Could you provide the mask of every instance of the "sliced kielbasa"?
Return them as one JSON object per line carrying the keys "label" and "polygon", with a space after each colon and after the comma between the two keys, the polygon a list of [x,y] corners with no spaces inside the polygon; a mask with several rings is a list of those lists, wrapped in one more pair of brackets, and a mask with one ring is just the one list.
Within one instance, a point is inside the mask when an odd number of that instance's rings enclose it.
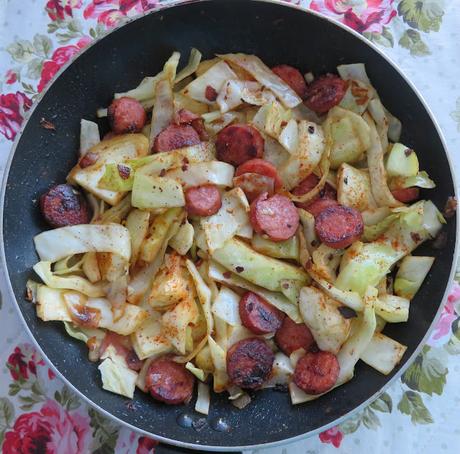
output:
{"label": "sliced kielbasa", "polygon": [[42,214],[49,225],[55,228],[72,225],[83,224],[89,223],[90,219],[90,215],[89,208],[85,199],[81,193],[74,189],[71,185],[65,184],[61,184],[53,187],[40,197],[40,206]]}
{"label": "sliced kielbasa", "polygon": [[[306,203],[298,202],[295,204],[300,208],[302,208],[308,211],[316,217],[322,210],[330,206],[334,206],[338,204],[336,200],[337,194],[334,188],[327,183],[316,197],[311,201]],[[319,181],[319,177],[311,173],[308,177],[301,181],[299,185],[292,190],[292,194],[299,196],[306,194],[315,188]]]}
{"label": "sliced kielbasa", "polygon": [[240,187],[244,192],[247,198],[250,203],[258,197],[263,193],[267,193],[271,197],[274,193],[275,183],[274,179],[257,173],[244,173],[244,174],[233,178],[233,183],[235,187]]}
{"label": "sliced kielbasa", "polygon": [[304,99],[307,91],[307,87],[305,79],[299,70],[291,66],[283,64],[284,65],[279,65],[272,68],[272,71],[277,75],[285,82],[298,94],[300,98]]}
{"label": "sliced kielbasa", "polygon": [[288,355],[301,348],[307,351],[314,345],[315,341],[309,328],[303,323],[296,323],[288,317],[285,317],[280,327],[275,334],[275,341],[279,348],[287,355]]}
{"label": "sliced kielbasa", "polygon": [[172,405],[184,403],[190,400],[192,396],[194,385],[194,376],[181,364],[174,362],[171,358],[163,357],[153,361],[148,368],[145,380],[146,386],[152,396],[158,400]]}
{"label": "sliced kielbasa", "polygon": [[190,125],[185,124],[181,125],[172,124],[159,133],[154,140],[153,149],[154,152],[162,152],[169,151],[199,144],[201,141],[199,135],[194,128]]}
{"label": "sliced kielbasa", "polygon": [[227,352],[227,370],[230,380],[233,384],[242,388],[255,389],[260,387],[269,377],[272,370],[274,359],[274,354],[265,341],[259,338],[248,338],[240,341],[233,345]]}
{"label": "sliced kielbasa", "polygon": [[324,209],[319,215],[315,217],[315,229],[318,236],[321,241],[328,246],[337,249],[341,249],[347,247],[360,238],[364,229],[364,223],[361,213],[354,208],[337,205]]}
{"label": "sliced kielbasa", "polygon": [[283,241],[292,237],[296,232],[299,225],[299,215],[297,209],[290,199],[285,196],[279,194],[269,197],[268,193],[264,193],[251,203],[249,218],[252,226],[257,233],[268,235],[272,241]]}
{"label": "sliced kielbasa", "polygon": [[293,381],[298,387],[308,394],[321,394],[331,389],[337,381],[340,370],[340,366],[336,357],[334,354],[326,351],[319,351],[317,352],[309,352],[298,361],[294,372]]}
{"label": "sliced kielbasa", "polygon": [[179,125],[191,125],[199,135],[201,141],[205,141],[209,140],[209,136],[204,125],[204,120],[199,116],[188,110],[184,109],[181,109],[175,113],[175,123]]}
{"label": "sliced kielbasa", "polygon": [[326,74],[316,79],[310,84],[307,86],[306,95],[304,101],[305,105],[316,113],[323,114],[328,112],[333,107],[340,103],[346,92],[348,85],[347,81],[342,80],[339,76],[332,74]]}
{"label": "sliced kielbasa", "polygon": [[239,312],[243,325],[255,334],[266,334],[274,332],[280,327],[285,316],[283,312],[282,312],[258,295],[252,292],[246,292],[240,300],[239,305]]}
{"label": "sliced kielbasa", "polygon": [[189,188],[185,191],[186,208],[189,215],[194,216],[210,216],[216,213],[220,208],[222,204],[221,195],[217,187],[212,184],[203,185]]}
{"label": "sliced kielbasa", "polygon": [[216,142],[217,156],[218,159],[233,165],[238,166],[249,160],[262,157],[264,149],[264,140],[259,131],[250,125],[244,124],[234,124],[226,127],[218,133]]}
{"label": "sliced kielbasa", "polygon": [[274,189],[277,190],[282,187],[282,183],[281,179],[278,174],[276,167],[272,164],[262,159],[256,158],[245,162],[238,167],[235,172],[235,176],[237,177],[247,173],[254,173],[268,177],[274,179]]}
{"label": "sliced kielbasa", "polygon": [[111,130],[116,134],[120,134],[140,132],[146,123],[146,113],[142,105],[135,99],[128,97],[123,97],[118,99],[114,99],[107,111],[107,115]]}
{"label": "sliced kielbasa", "polygon": [[407,203],[412,202],[418,199],[420,195],[420,191],[419,188],[415,187],[411,187],[407,188],[401,188],[395,189],[391,191],[394,198],[399,201],[403,203]]}

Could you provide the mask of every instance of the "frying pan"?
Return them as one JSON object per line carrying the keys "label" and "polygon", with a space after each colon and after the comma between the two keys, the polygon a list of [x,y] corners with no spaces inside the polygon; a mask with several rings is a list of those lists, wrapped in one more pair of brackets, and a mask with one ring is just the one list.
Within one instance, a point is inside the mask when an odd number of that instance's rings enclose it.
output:
{"label": "frying pan", "polygon": [[[375,399],[414,359],[437,315],[452,273],[456,242],[456,219],[451,219],[445,229],[448,241],[444,249],[436,250],[426,243],[416,254],[436,256],[436,262],[412,304],[408,323],[387,325],[385,333],[408,347],[401,363],[389,376],[384,376],[361,362],[357,365],[354,379],[317,400],[293,407],[287,393],[267,390],[256,393],[251,404],[241,411],[234,408],[223,394],[213,396],[210,415],[205,422],[195,421],[192,427],[184,427],[184,414],[196,419],[193,400],[188,406],[167,406],[153,401],[148,395],[138,392],[135,397],[136,411],[127,410],[125,398],[102,390],[97,364],[87,361],[87,349],[82,343],[68,337],[60,323],[43,323],[36,317],[33,305],[24,300],[26,280],[32,276],[31,268],[37,260],[32,241],[33,236],[47,228],[38,212],[37,199],[50,185],[65,181],[66,174],[75,162],[79,143],[79,122],[81,118],[94,119],[96,108],[109,105],[114,92],[121,92],[137,85],[144,76],[157,73],[174,49],[187,56],[192,46],[201,50],[207,58],[216,53],[241,52],[257,54],[269,65],[286,63],[317,74],[334,71],[339,63],[365,62],[370,77],[385,106],[403,122],[402,142],[417,150],[422,166],[437,184],[437,188],[422,194],[442,209],[448,196],[455,194],[453,176],[441,134],[430,112],[412,85],[382,53],[356,33],[318,14],[303,12],[297,8],[266,1],[223,0],[192,2],[148,14],[117,29],[90,47],[60,73],[35,107],[17,140],[8,166],[3,189],[3,260],[9,280],[10,296],[16,299],[19,313],[39,349],[73,390],[97,409],[122,423],[168,443],[190,448],[228,450],[274,443],[319,432]],[[46,130],[39,125],[42,117],[56,124],[56,131]]]}

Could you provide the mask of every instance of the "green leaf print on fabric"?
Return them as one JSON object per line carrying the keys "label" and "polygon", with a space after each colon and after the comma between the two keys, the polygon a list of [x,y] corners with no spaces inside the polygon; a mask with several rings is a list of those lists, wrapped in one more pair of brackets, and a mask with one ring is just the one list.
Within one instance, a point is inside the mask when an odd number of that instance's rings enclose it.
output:
{"label": "green leaf print on fabric", "polygon": [[385,413],[391,413],[392,411],[393,405],[391,396],[387,393],[385,392],[377,399],[371,404],[370,405],[371,408],[377,411],[379,411]]}
{"label": "green leaf print on fabric", "polygon": [[56,391],[54,395],[55,400],[63,407],[70,411],[74,410],[80,407],[81,403],[79,399],[66,387],[68,386],[64,386],[60,391]]}
{"label": "green leaf print on fabric", "polygon": [[452,335],[448,342],[444,345],[444,349],[446,350],[448,354],[453,355],[459,355],[460,353],[460,318],[458,318],[453,322],[452,327]]}
{"label": "green leaf print on fabric", "polygon": [[340,425],[340,430],[345,434],[350,434],[356,432],[359,427],[360,427],[361,423],[361,413],[357,415],[348,419]]}
{"label": "green leaf print on fabric", "polygon": [[90,417],[90,425],[93,430],[94,443],[97,447],[93,452],[93,454],[112,454],[114,453],[117,440],[119,427],[96,411],[91,408],[87,411]]}
{"label": "green leaf print on fabric", "polygon": [[427,45],[422,41],[420,33],[418,31],[411,29],[407,29],[399,40],[399,45],[409,50],[412,56],[421,56],[428,55],[431,53]]}
{"label": "green leaf print on fabric", "polygon": [[0,450],[1,448],[6,430],[10,428],[14,420],[15,412],[14,407],[8,398],[0,398]]}
{"label": "green leaf print on fabric", "polygon": [[369,407],[367,407],[363,412],[362,421],[364,425],[366,428],[375,430],[379,427],[381,426],[380,421],[378,417],[374,411]]}
{"label": "green leaf print on fabric", "polygon": [[398,409],[401,413],[409,415],[413,424],[426,424],[433,423],[432,417],[429,411],[424,404],[422,399],[420,395],[416,392],[412,391],[406,391],[398,405]]}
{"label": "green leaf print on fabric", "polygon": [[439,31],[444,13],[443,8],[443,0],[402,0],[398,6],[398,13],[408,25],[424,32]]}
{"label": "green leaf print on fabric", "polygon": [[33,45],[30,41],[26,40],[19,40],[9,45],[6,49],[13,59],[15,61],[19,63],[26,63],[34,58],[35,52]]}
{"label": "green leaf print on fabric", "polygon": [[[460,97],[458,97],[456,103],[456,110],[452,111],[450,114],[451,118],[457,123],[457,131],[460,132]],[[460,278],[460,274],[459,270],[457,270],[456,279],[458,279]]]}
{"label": "green leaf print on fabric", "polygon": [[33,39],[33,46],[37,54],[45,58],[48,58],[50,54],[52,47],[52,42],[50,38],[45,35],[40,34],[36,34]]}
{"label": "green leaf print on fabric", "polygon": [[420,354],[412,364],[401,377],[401,381],[407,385],[411,389],[431,395],[436,394],[441,395],[443,391],[448,370],[444,365],[445,362],[440,359],[443,349],[433,349],[425,344]]}
{"label": "green leaf print on fabric", "polygon": [[389,28],[383,26],[382,33],[372,32],[364,32],[363,34],[366,38],[375,43],[384,47],[392,48],[394,45],[394,39],[392,34]]}

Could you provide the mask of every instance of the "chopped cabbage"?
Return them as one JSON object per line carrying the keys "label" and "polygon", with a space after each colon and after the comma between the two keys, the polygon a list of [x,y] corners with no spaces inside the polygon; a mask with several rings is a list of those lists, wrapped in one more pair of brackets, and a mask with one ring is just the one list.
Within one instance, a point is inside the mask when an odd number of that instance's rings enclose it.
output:
{"label": "chopped cabbage", "polygon": [[377,298],[377,290],[372,287],[367,287],[364,297],[364,309],[362,318],[354,331],[339,351],[337,358],[340,366],[340,370],[336,385],[336,387],[348,381],[353,377],[355,365],[368,346],[374,334],[376,326],[376,319],[374,309],[374,304]]}
{"label": "chopped cabbage", "polygon": [[151,148],[157,135],[171,124],[174,116],[174,100],[171,81],[165,79],[158,81],[155,88],[154,103],[152,114],[150,134],[149,142]]}
{"label": "chopped cabbage", "polygon": [[81,225],[68,226],[46,231],[39,234],[34,237],[34,241],[37,252],[42,261],[47,261],[54,262],[70,255],[88,252],[111,252],[118,255],[128,263],[131,255],[131,242],[129,232],[126,228],[118,224],[98,225],[81,224]]}
{"label": "chopped cabbage", "polygon": [[124,196],[123,192],[104,189],[99,186],[99,182],[104,175],[106,164],[123,165],[130,160],[148,155],[149,147],[147,138],[141,134],[126,134],[122,135],[118,135],[110,139],[105,140],[94,146],[88,152],[95,158],[95,162],[91,165],[82,168],[79,163],[69,172],[67,179],[70,184],[77,184],[89,192],[100,198],[111,205],[116,205]]}
{"label": "chopped cabbage", "polygon": [[300,312],[305,323],[309,328],[320,350],[328,351],[337,354],[349,335],[350,329],[350,320],[343,317],[340,313],[338,309],[341,305],[318,289],[314,287],[304,287],[300,292],[300,299],[299,306]]}
{"label": "chopped cabbage", "polygon": [[275,242],[268,239],[256,233],[252,238],[251,242],[252,248],[261,253],[267,255],[271,257],[285,259],[291,259],[298,260],[299,256],[299,239],[296,235],[287,240],[279,242]]}
{"label": "chopped cabbage", "polygon": [[210,391],[208,385],[200,382],[198,384],[197,399],[195,405],[195,411],[205,415],[209,415],[210,399]]}
{"label": "chopped cabbage", "polygon": [[300,121],[298,125],[298,146],[295,152],[293,152],[287,161],[280,166],[279,173],[284,185],[287,189],[291,189],[296,186],[311,173],[319,164],[325,149],[325,138],[322,127],[313,123],[305,121]]}
{"label": "chopped cabbage", "polygon": [[185,87],[181,92],[182,94],[202,103],[209,104],[213,104],[214,101],[210,101],[206,96],[207,87],[211,87],[215,92],[216,94],[220,92],[226,81],[238,79],[236,75],[225,61],[219,61]]}
{"label": "chopped cabbage", "polygon": [[309,274],[320,287],[328,296],[337,301],[345,305],[358,312],[363,310],[364,306],[361,298],[359,294],[355,292],[349,291],[344,291],[339,289],[333,285],[322,278],[321,274],[317,272],[315,264],[308,269]]}
{"label": "chopped cabbage", "polygon": [[375,333],[366,348],[361,354],[360,359],[384,375],[389,375],[399,363],[407,348],[407,347],[392,339],[380,333]]}
{"label": "chopped cabbage", "polygon": [[348,87],[346,91],[344,96],[341,101],[338,105],[343,108],[351,111],[359,115],[361,115],[365,112],[368,107],[370,98],[374,95],[374,90],[364,83],[358,80],[349,80]]}
{"label": "chopped cabbage", "polygon": [[218,186],[229,187],[233,186],[234,167],[232,165],[219,161],[211,161],[207,162],[196,163],[187,165],[182,168],[174,169],[167,172],[165,178],[173,179],[181,183],[185,188],[207,184],[214,184]]}
{"label": "chopped cabbage", "polygon": [[95,338],[99,341],[102,341],[106,334],[104,330],[99,329],[95,328],[88,328],[77,326],[70,322],[64,321],[64,326],[67,333],[70,336],[85,343],[86,344],[90,338]]}
{"label": "chopped cabbage", "polygon": [[303,209],[298,210],[300,218],[300,221],[303,228],[303,231],[306,242],[306,246],[311,255],[317,246],[318,247],[320,243],[317,237],[315,227],[315,219],[313,215],[307,211]]}
{"label": "chopped cabbage", "polygon": [[184,193],[181,185],[174,178],[156,177],[152,177],[136,173],[133,184],[132,193],[132,206],[142,209],[148,209],[170,207],[181,207],[185,205]]}
{"label": "chopped cabbage", "polygon": [[297,304],[292,304],[283,294],[266,290],[249,282],[237,275],[233,273],[226,272],[225,268],[224,268],[215,262],[211,261],[209,265],[209,277],[218,282],[223,283],[232,287],[237,287],[254,292],[262,297],[278,309],[286,314],[294,321],[298,323],[302,321],[299,312]]}
{"label": "chopped cabbage", "polygon": [[280,281],[281,287],[281,291],[286,298],[292,303],[298,305],[299,299],[300,291],[303,285],[302,283],[296,280],[285,279]]}
{"label": "chopped cabbage", "polygon": [[229,270],[237,273],[242,277],[257,285],[273,291],[281,291],[280,281],[284,279],[293,279],[305,284],[309,281],[308,275],[300,268],[273,258],[265,256],[253,250],[245,243],[234,238],[227,241],[222,248],[215,250],[212,254],[212,258]]}
{"label": "chopped cabbage", "polygon": [[262,105],[274,99],[273,94],[270,98],[270,93],[262,91],[262,87],[258,82],[235,80],[228,80],[222,87],[216,100],[217,103],[221,112],[224,113],[234,109],[245,102],[254,105]]}
{"label": "chopped cabbage", "polygon": [[[263,131],[270,136],[278,140],[284,125],[289,121],[291,117],[291,113],[289,109],[285,109],[280,103],[275,100],[269,104],[265,104],[261,109],[265,109],[260,114],[259,111],[253,119],[253,122],[257,125],[259,116],[261,122],[264,117]],[[265,106],[269,106],[266,109]]]}
{"label": "chopped cabbage", "polygon": [[312,256],[313,264],[314,262],[316,272],[325,278],[328,282],[334,282],[336,278],[336,270],[340,264],[341,258],[343,254],[343,250],[331,248],[325,245],[326,244],[321,244],[317,249],[313,251]]}
{"label": "chopped cabbage", "polygon": [[422,171],[417,174],[418,175],[406,177],[393,178],[390,182],[390,188],[401,188],[418,187],[422,188],[431,189],[437,187],[433,180],[430,179],[426,171]]}
{"label": "chopped cabbage", "polygon": [[371,117],[366,113],[364,117],[369,127],[370,133],[370,145],[367,150],[367,159],[372,191],[376,203],[380,206],[397,207],[402,205],[391,193],[387,183],[387,177],[383,159],[385,151],[382,146],[375,124]]}
{"label": "chopped cabbage", "polygon": [[415,151],[407,147],[400,143],[393,144],[388,156],[386,163],[386,170],[389,177],[415,177],[419,171],[419,162]]}
{"label": "chopped cabbage", "polygon": [[370,180],[369,173],[360,169],[357,169],[346,163],[342,163],[339,167],[337,175],[337,199],[340,204],[362,211],[376,208],[377,205],[372,194],[371,184]]}
{"label": "chopped cabbage", "polygon": [[410,303],[408,299],[401,297],[393,295],[386,294],[379,297],[375,302],[375,313],[383,319],[388,322],[392,323],[407,322],[409,315],[409,309]]}
{"label": "chopped cabbage", "polygon": [[160,317],[153,318],[151,317],[138,327],[138,329],[132,333],[131,338],[134,349],[138,357],[142,360],[148,358],[154,359],[158,357],[171,352],[172,350],[172,346],[169,340],[162,333],[162,327]]}
{"label": "chopped cabbage", "polygon": [[369,102],[368,109],[369,113],[372,117],[375,122],[377,131],[378,132],[383,151],[386,153],[388,149],[388,136],[389,122],[387,117],[386,112],[379,98],[376,98]]}
{"label": "chopped cabbage", "polygon": [[200,64],[202,56],[201,52],[195,48],[192,48],[190,53],[188,62],[186,66],[176,75],[174,82],[176,84],[187,78],[195,73]]}
{"label": "chopped cabbage", "polygon": [[278,139],[280,143],[289,153],[294,154],[297,150],[299,146],[299,130],[297,121],[294,119],[290,119],[279,135]]}
{"label": "chopped cabbage", "polygon": [[244,193],[241,188],[237,187],[227,192],[222,196],[222,205],[218,212],[212,216],[203,218],[201,222],[201,226],[204,232],[206,243],[206,248],[210,253],[214,253],[218,249],[224,247],[225,243],[232,238],[245,226],[250,226],[248,216],[249,208],[249,204]]}
{"label": "chopped cabbage", "polygon": [[171,307],[187,298],[192,297],[190,277],[186,267],[186,262],[185,258],[175,253],[171,254],[166,254],[162,265],[158,271],[153,281],[152,288],[148,298],[148,302],[153,308],[158,310]]}
{"label": "chopped cabbage", "polygon": [[295,93],[293,89],[274,73],[256,56],[239,53],[235,54],[217,55],[222,59],[230,62],[242,68],[250,74],[260,83],[274,93],[286,107],[291,108],[295,107],[302,102],[301,98]]}
{"label": "chopped cabbage", "polygon": [[396,213],[392,213],[379,222],[373,225],[365,225],[362,240],[368,242],[377,240],[384,232],[388,230],[392,223],[396,221],[400,216]]}
{"label": "chopped cabbage", "polygon": [[222,286],[216,298],[212,304],[212,312],[221,319],[227,323],[232,326],[239,326],[242,324],[239,312],[239,306],[240,296],[236,293],[226,287]]}
{"label": "chopped cabbage", "polygon": [[343,80],[356,80],[361,82],[370,87],[372,86],[368,76],[366,72],[365,65],[362,63],[356,63],[352,64],[348,64],[340,65],[336,68],[339,74]]}
{"label": "chopped cabbage", "polygon": [[171,343],[171,344],[181,355],[185,355],[186,351],[186,337],[188,325],[196,322],[198,315],[198,309],[195,302],[192,298],[187,298],[179,303],[171,310],[163,314],[161,324],[162,322],[162,333]]}
{"label": "chopped cabbage", "polygon": [[271,375],[269,379],[262,387],[267,388],[279,385],[288,385],[291,380],[294,370],[289,357],[281,352],[276,352]]}
{"label": "chopped cabbage", "polygon": [[66,277],[56,276],[51,270],[51,262],[45,261],[40,261],[33,268],[36,273],[48,287],[59,289],[68,289],[77,291],[91,297],[98,297],[105,296],[105,289],[103,283],[99,283],[93,284],[87,280],[77,275],[73,275]]}
{"label": "chopped cabbage", "polygon": [[335,285],[340,289],[354,291],[362,295],[368,285],[376,286],[396,262],[408,254],[424,241],[435,236],[442,226],[438,218],[439,212],[431,202],[420,201],[402,212],[397,220],[393,222],[384,235],[374,242],[363,244],[359,252],[352,257],[346,254],[342,259],[347,261],[346,265],[342,266]]}
{"label": "chopped cabbage", "polygon": [[205,381],[206,377],[206,376],[205,372],[201,369],[197,367],[192,363],[191,362],[187,362],[185,365],[185,368],[191,372],[196,378],[201,381]]}
{"label": "chopped cabbage", "polygon": [[98,127],[97,123],[83,119],[81,119],[80,126],[81,124],[80,135],[80,157],[84,156],[93,146],[97,145],[100,141],[99,127]]}
{"label": "chopped cabbage", "polygon": [[208,343],[212,360],[214,367],[213,375],[214,379],[213,382],[214,392],[218,393],[224,391],[226,388],[229,380],[226,369],[226,351],[220,346],[219,346],[211,336],[208,336]]}
{"label": "chopped cabbage", "polygon": [[411,300],[415,295],[419,289],[428,273],[434,261],[434,257],[420,256],[406,256],[401,261],[394,283],[394,291],[396,295]]}
{"label": "chopped cabbage", "polygon": [[135,265],[139,256],[142,244],[148,232],[149,228],[150,213],[148,211],[144,211],[137,209],[131,211],[126,220],[126,227],[130,233],[131,241],[131,264]]}
{"label": "chopped cabbage", "polygon": [[104,354],[105,358],[99,366],[98,369],[100,369],[103,388],[108,391],[125,396],[132,399],[134,396],[134,392],[138,373],[132,370],[127,366],[126,362],[122,356],[118,355],[114,347],[111,344],[106,350]]}
{"label": "chopped cabbage", "polygon": [[330,126],[332,141],[331,158],[331,169],[337,169],[342,162],[352,163],[356,162],[361,158],[363,153],[369,148],[370,142],[370,132],[368,126],[361,116],[340,107],[336,106],[329,111],[327,121]]}
{"label": "chopped cabbage", "polygon": [[378,208],[366,210],[361,213],[363,218],[364,225],[367,226],[378,224],[380,222],[393,212],[391,210],[389,207],[380,207]]}
{"label": "chopped cabbage", "polygon": [[277,140],[270,137],[268,135],[262,134],[264,138],[264,159],[272,164],[278,168],[282,166],[289,158],[289,154]]}
{"label": "chopped cabbage", "polygon": [[193,226],[186,220],[186,222],[182,224],[176,234],[171,238],[169,242],[169,246],[175,250],[178,254],[182,255],[186,255],[191,248],[193,244],[194,230]]}

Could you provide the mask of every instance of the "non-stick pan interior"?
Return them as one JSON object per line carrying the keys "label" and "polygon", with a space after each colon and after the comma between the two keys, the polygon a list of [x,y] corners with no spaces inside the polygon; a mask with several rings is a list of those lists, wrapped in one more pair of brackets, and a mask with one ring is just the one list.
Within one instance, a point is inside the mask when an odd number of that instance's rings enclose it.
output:
{"label": "non-stick pan interior", "polygon": [[[39,195],[51,185],[63,181],[76,160],[79,143],[79,122],[81,118],[94,120],[96,108],[109,105],[113,94],[136,86],[143,77],[157,73],[174,50],[180,51],[185,62],[191,47],[197,47],[207,58],[216,53],[236,52],[255,53],[269,65],[286,63],[317,74],[334,71],[340,63],[363,62],[385,106],[403,122],[403,142],[416,149],[423,167],[438,185],[426,195],[440,208],[454,191],[452,178],[443,146],[429,115],[404,78],[378,53],[354,35],[320,17],[281,5],[243,0],[225,0],[213,2],[190,3],[145,16],[117,30],[84,52],[53,84],[33,113],[19,141],[9,173],[4,208],[4,241],[9,276],[21,311],[34,337],[47,356],[68,381],[98,406],[125,422],[152,434],[182,443],[223,447],[254,445],[278,441],[313,431],[351,411],[380,390],[398,370],[386,377],[363,364],[358,364],[353,381],[308,404],[292,406],[288,394],[269,390],[256,393],[251,404],[241,411],[234,408],[223,394],[213,396],[210,416],[205,424],[196,423],[194,428],[184,428],[177,424],[177,417],[185,412],[200,417],[193,412],[194,402],[185,407],[165,406],[138,392],[135,397],[135,409],[128,408],[126,399],[103,390],[96,364],[87,361],[87,348],[81,343],[68,337],[60,323],[44,323],[36,318],[34,307],[24,299],[25,284],[37,259],[32,242],[33,235],[47,228],[40,216],[37,202]],[[427,244],[416,253],[437,256],[432,271],[411,306],[409,323],[390,326],[385,332],[408,347],[404,360],[410,357],[425,335],[441,303],[452,265],[455,240],[455,219],[446,226],[447,244],[443,250],[434,250]],[[43,129],[39,124],[42,117],[56,125],[56,131]],[[219,417],[228,423],[229,431],[217,431]]]}

